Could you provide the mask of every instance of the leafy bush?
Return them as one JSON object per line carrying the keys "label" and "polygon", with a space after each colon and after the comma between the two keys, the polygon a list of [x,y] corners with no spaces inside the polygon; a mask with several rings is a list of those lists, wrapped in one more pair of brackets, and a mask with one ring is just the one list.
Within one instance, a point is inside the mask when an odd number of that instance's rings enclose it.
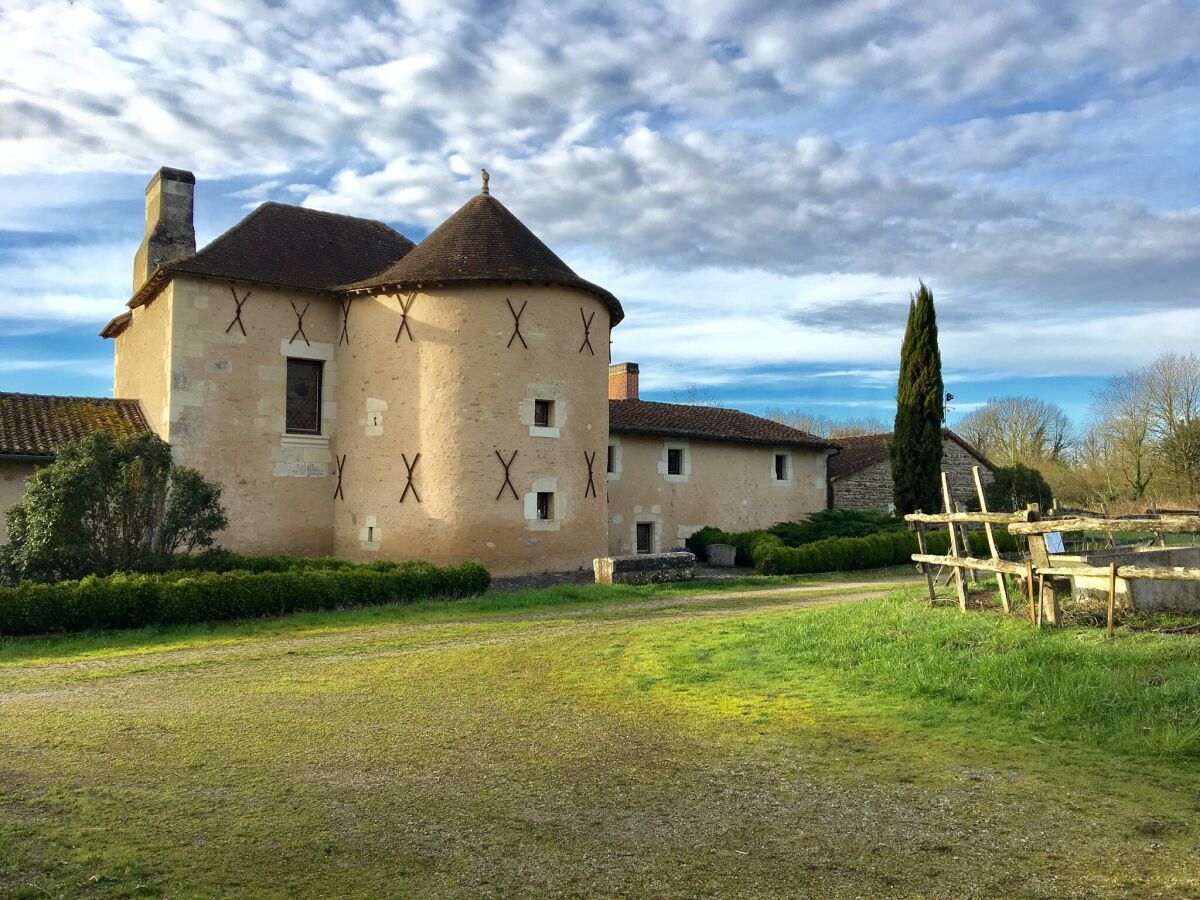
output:
{"label": "leafy bush", "polygon": [[781,522],[768,529],[770,533],[780,538],[785,545],[793,547],[833,537],[862,537],[877,533],[903,531],[907,529],[903,520],[881,512],[843,509],[817,511],[802,522]]}
{"label": "leafy bush", "polygon": [[[48,584],[25,581],[14,587],[0,588],[0,635],[8,636],[191,623],[212,620],[281,615],[296,612],[474,596],[487,590],[491,576],[481,564],[468,562],[456,567],[438,567],[426,562],[378,563],[355,565],[339,560],[296,560],[290,557],[267,557],[271,565],[282,565],[281,559],[296,563],[288,568],[216,571],[188,570],[154,574],[121,574]],[[254,566],[255,561],[243,557],[238,560]]]}
{"label": "leafy bush", "polygon": [[61,447],[54,462],[39,469],[28,482],[23,500],[7,512],[9,543],[0,548],[0,577],[11,585],[20,580],[52,581],[121,572],[161,570],[171,557],[212,546],[214,533],[228,526],[220,501],[220,489],[195,471],[173,464],[169,446],[152,433],[118,438],[101,431]]}
{"label": "leafy bush", "polygon": [[781,543],[776,536],[766,531],[760,530],[736,533],[727,533],[712,527],[705,527],[691,536],[686,543],[688,549],[702,559],[707,559],[707,549],[710,544],[729,544],[735,547],[736,554],[735,561],[737,565],[746,566],[754,565],[755,554],[770,546],[774,546]]}
{"label": "leafy bush", "polygon": [[[756,569],[765,574],[794,574],[871,569],[908,563],[912,555],[919,552],[916,534],[908,531],[883,533],[857,538],[830,538],[792,548],[781,545],[774,547],[760,546],[754,561]],[[945,530],[927,534],[927,549],[930,554],[943,555],[949,553],[949,535]],[[990,553],[985,532],[981,531],[968,531],[972,555],[985,558]],[[1016,539],[1005,530],[996,530],[995,535],[999,552],[1010,552],[1016,549]]]}
{"label": "leafy bush", "polygon": [[1053,503],[1053,493],[1045,478],[1036,470],[1019,463],[1015,463],[1010,466],[997,468],[993,472],[993,481],[986,486],[986,495],[989,509],[998,512],[1011,512],[1025,509],[1029,503],[1038,503],[1043,510],[1049,509]]}

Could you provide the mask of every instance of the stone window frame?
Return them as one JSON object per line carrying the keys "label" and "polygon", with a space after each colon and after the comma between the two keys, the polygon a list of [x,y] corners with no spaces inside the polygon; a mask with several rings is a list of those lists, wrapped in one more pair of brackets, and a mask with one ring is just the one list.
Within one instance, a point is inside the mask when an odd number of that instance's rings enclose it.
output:
{"label": "stone window frame", "polygon": [[[280,434],[282,446],[297,446],[328,449],[336,420],[337,405],[334,395],[336,380],[336,347],[332,343],[313,341],[309,344],[281,339],[280,354],[283,359],[283,375],[278,388],[283,396],[283,420]],[[286,431],[286,365],[289,358],[322,362],[320,409],[321,432],[317,433],[295,433]]]}
{"label": "stone window frame", "polygon": [[[528,491],[523,494],[523,514],[528,529],[532,531],[559,531],[567,513],[567,498],[559,489],[557,477],[541,477],[533,480]],[[546,519],[539,518],[539,494],[551,494],[550,505],[550,518]]]}
{"label": "stone window frame", "polygon": [[[794,468],[795,462],[793,453],[787,448],[772,448],[770,457],[771,465],[771,479],[773,484],[777,486],[786,486],[792,484],[794,480]],[[785,461],[785,475],[782,479],[778,477],[776,464],[777,458],[782,456]]]}
{"label": "stone window frame", "polygon": [[[292,356],[288,356],[285,365],[285,410],[284,431],[289,436],[319,437],[322,433],[323,427],[322,417],[324,374],[325,361]],[[293,368],[315,371],[316,392],[313,401],[316,406],[312,410],[316,428],[308,428],[292,427],[287,423],[291,411],[289,390],[292,382],[291,374]],[[308,398],[300,398],[304,403],[306,418],[308,413]]]}
{"label": "stone window frame", "polygon": [[[658,473],[665,478],[667,482],[681,484],[689,482],[692,471],[692,462],[689,441],[664,441],[658,467]],[[682,473],[678,474],[670,474],[668,463],[668,454],[670,450],[681,450]]]}
{"label": "stone window frame", "polygon": [[[567,415],[567,405],[561,389],[557,385],[539,384],[529,384],[526,389],[526,397],[519,402],[518,415],[521,424],[528,426],[530,437],[558,439],[561,435],[561,431],[565,424]],[[551,424],[544,426],[536,424],[536,408],[539,401],[549,403],[548,410]]]}
{"label": "stone window frame", "polygon": [[610,448],[612,457],[612,471],[607,471],[607,457],[606,460],[606,481],[619,481],[623,470],[623,451],[621,439],[617,436],[610,434],[607,446]]}

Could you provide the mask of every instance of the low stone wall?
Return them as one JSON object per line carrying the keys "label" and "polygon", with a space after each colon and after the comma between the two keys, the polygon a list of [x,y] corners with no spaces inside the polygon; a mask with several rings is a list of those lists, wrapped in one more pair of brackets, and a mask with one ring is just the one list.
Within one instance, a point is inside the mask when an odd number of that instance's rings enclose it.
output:
{"label": "low stone wall", "polygon": [[[1050,558],[1052,565],[1088,565],[1101,567],[1095,576],[1076,576],[1071,579],[1073,593],[1096,599],[1106,599],[1108,595],[1108,568],[1109,563],[1149,567],[1200,567],[1200,546],[1133,551],[1099,551],[1077,556],[1056,555]],[[1200,613],[1200,582],[1138,579],[1117,579],[1117,605],[1141,611],[1163,611],[1189,613]]]}
{"label": "low stone wall", "polygon": [[696,556],[689,552],[672,552],[668,553],[600,558],[594,559],[595,582],[599,584],[641,584],[692,580],[695,576]]}

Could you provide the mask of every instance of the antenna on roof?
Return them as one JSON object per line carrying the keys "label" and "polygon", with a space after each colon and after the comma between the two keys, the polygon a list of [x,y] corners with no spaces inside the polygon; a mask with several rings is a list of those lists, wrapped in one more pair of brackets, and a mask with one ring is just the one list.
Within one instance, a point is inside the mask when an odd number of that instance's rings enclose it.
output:
{"label": "antenna on roof", "polygon": [[482,185],[481,194],[485,195],[489,195],[489,182],[490,176],[486,168],[481,170],[482,176]]}

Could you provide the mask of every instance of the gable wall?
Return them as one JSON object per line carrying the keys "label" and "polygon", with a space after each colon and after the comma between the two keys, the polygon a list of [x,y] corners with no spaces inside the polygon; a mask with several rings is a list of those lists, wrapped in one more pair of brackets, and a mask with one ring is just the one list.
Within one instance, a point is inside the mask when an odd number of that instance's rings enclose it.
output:
{"label": "gable wall", "polygon": [[[239,298],[249,292],[240,317],[247,335],[233,322],[235,305],[229,282],[176,276],[170,297],[172,319],[169,392],[166,408],[167,428],[175,459],[221,484],[230,525],[218,541],[234,551],[251,554],[288,552],[303,555],[326,555],[333,552],[332,498],[332,454],[337,419],[335,350],[341,319],[336,300],[318,295],[254,285],[234,284]],[[323,403],[323,439],[296,442],[284,434],[286,354],[324,358]],[[287,345],[298,324],[292,304],[302,311],[307,306],[303,327],[310,344],[299,338]],[[162,295],[150,306],[166,305]]]}
{"label": "gable wall", "polygon": [[[894,510],[893,487],[890,463],[885,460],[851,475],[832,482],[833,502],[834,508],[885,511]],[[973,480],[972,467],[981,463],[954,441],[943,439],[943,469],[947,474],[953,498],[970,509],[978,509],[977,494]],[[991,470],[985,467],[981,471],[981,478],[985,486],[993,480]]]}
{"label": "gable wall", "polygon": [[[619,473],[607,482],[609,503],[609,554],[628,555],[636,552],[636,523],[651,522],[655,529],[655,551],[667,551],[684,545],[686,538],[708,524],[732,532],[768,527],[778,522],[797,520],[826,507],[826,450],[691,440],[628,434],[612,434],[611,441],[618,446]],[[686,447],[686,482],[666,474],[666,447]],[[792,463],[791,479],[779,484],[773,479],[774,453],[789,453]]]}

